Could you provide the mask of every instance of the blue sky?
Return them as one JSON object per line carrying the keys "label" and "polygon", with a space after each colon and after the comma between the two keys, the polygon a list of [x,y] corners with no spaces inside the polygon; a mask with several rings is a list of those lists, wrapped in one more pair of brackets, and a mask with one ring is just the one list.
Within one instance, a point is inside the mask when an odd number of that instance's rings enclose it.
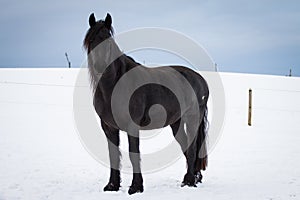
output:
{"label": "blue sky", "polygon": [[[75,0],[53,0],[49,1],[31,0],[24,1],[16,0],[1,0],[0,22],[1,26],[0,39],[0,67],[23,67],[58,66],[63,67],[67,65],[64,53],[68,53],[73,66],[80,66],[87,55],[82,47],[82,40],[88,28],[88,18],[91,12],[95,13],[98,19],[104,18],[108,11],[113,17],[113,24],[116,34],[132,29],[142,27],[159,27],[173,29],[182,33],[204,46],[216,63],[220,71],[287,75],[291,67],[293,75],[300,76],[300,2],[296,0],[279,1],[275,0],[231,0],[227,1],[217,0],[192,0],[188,1],[170,0],[155,0],[149,1],[135,0],[131,1]],[[133,55],[139,62],[156,63],[161,60],[145,51]],[[170,59],[170,63],[174,63],[174,58],[165,56],[164,64]]]}

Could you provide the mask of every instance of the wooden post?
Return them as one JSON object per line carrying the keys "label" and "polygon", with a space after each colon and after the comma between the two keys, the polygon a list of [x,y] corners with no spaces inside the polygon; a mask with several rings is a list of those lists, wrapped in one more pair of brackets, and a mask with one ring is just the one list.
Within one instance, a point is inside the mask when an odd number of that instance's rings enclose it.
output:
{"label": "wooden post", "polygon": [[71,68],[71,63],[68,56],[67,51],[65,54],[68,64],[68,68]]}
{"label": "wooden post", "polygon": [[249,92],[249,98],[248,113],[248,125],[251,126],[252,124],[252,90],[250,87]]}

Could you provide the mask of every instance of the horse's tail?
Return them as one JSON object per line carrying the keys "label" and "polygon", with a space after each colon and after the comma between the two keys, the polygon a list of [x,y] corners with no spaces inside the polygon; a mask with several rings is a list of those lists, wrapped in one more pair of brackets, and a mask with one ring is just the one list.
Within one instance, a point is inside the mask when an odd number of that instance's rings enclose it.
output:
{"label": "horse's tail", "polygon": [[200,170],[206,170],[206,168],[208,164],[207,145],[207,139],[208,123],[207,116],[208,110],[207,112],[207,107],[205,104],[204,111],[204,115],[199,127],[198,131],[197,140],[197,156],[195,164],[195,170],[196,172],[200,172]]}

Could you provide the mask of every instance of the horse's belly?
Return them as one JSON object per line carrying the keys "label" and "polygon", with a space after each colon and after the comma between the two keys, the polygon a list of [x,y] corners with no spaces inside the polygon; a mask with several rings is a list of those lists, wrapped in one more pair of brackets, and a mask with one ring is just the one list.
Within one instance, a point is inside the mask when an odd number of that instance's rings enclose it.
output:
{"label": "horse's belly", "polygon": [[131,99],[129,103],[129,107],[130,115],[132,119],[136,124],[140,126],[142,130],[155,129],[161,128],[176,122],[181,116],[181,109],[180,104],[178,100],[174,94],[168,89],[162,86],[154,85],[149,84],[142,87],[135,91],[135,92],[131,97]]}

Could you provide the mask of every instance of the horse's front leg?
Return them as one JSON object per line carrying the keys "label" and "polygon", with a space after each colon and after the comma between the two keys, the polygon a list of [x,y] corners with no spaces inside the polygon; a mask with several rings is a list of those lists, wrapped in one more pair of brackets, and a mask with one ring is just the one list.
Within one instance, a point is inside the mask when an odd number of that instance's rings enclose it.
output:
{"label": "horse's front leg", "polygon": [[104,191],[118,191],[120,187],[120,170],[119,172],[120,164],[120,157],[119,142],[120,144],[119,135],[119,130],[109,126],[103,122],[101,119],[101,124],[102,128],[104,131],[107,138],[109,151],[110,165],[111,170],[110,175],[109,183],[104,187]]}
{"label": "horse's front leg", "polygon": [[129,195],[140,192],[142,193],[144,191],[143,186],[143,181],[140,164],[140,159],[139,140],[139,132],[138,130],[133,132],[128,133],[129,149],[129,154],[133,169],[133,178],[132,183],[128,191]]}

